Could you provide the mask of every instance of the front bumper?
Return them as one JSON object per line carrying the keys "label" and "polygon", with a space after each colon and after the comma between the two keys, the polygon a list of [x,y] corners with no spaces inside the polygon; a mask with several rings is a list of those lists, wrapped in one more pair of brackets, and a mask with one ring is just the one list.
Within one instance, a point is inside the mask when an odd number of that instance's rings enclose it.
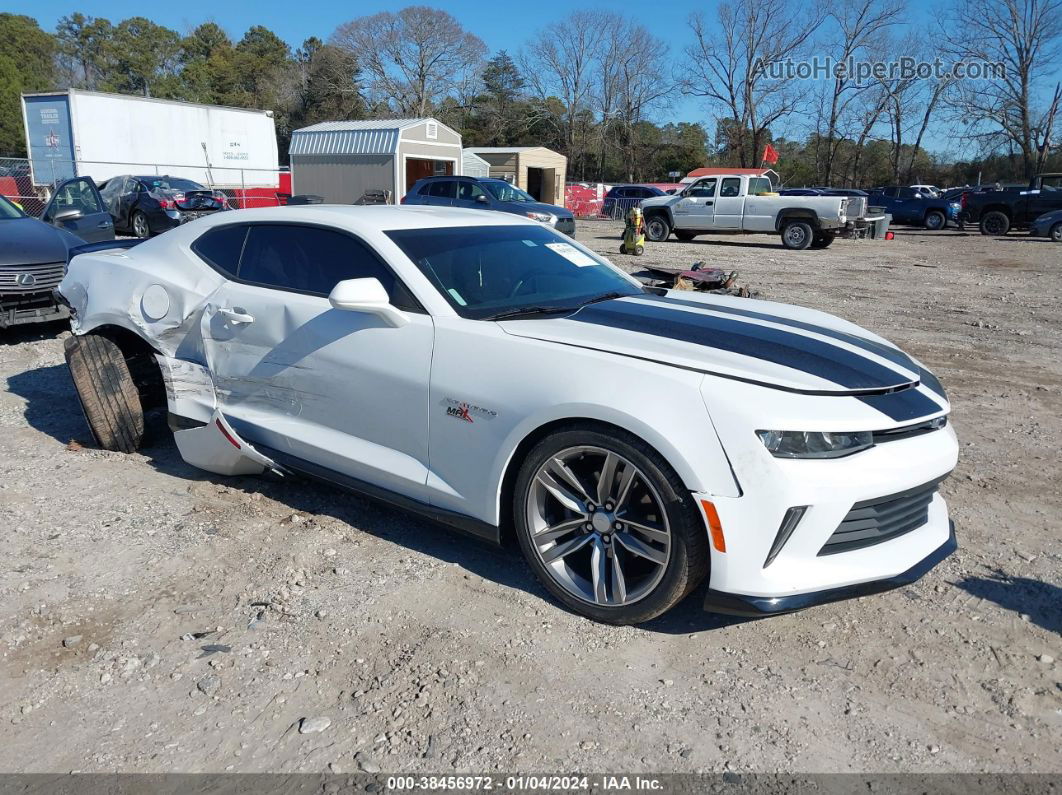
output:
{"label": "front bumper", "polygon": [[876,594],[908,585],[917,581],[958,549],[953,523],[951,521],[948,541],[906,571],[891,577],[834,588],[785,596],[760,596],[728,593],[709,589],[703,608],[710,612],[747,617],[763,617],[796,611],[819,605]]}
{"label": "front bumper", "polygon": [[37,296],[20,297],[16,300],[0,300],[0,329],[34,323],[41,323],[64,319],[70,316],[69,310],[64,306],[57,303],[50,294],[42,294]]}

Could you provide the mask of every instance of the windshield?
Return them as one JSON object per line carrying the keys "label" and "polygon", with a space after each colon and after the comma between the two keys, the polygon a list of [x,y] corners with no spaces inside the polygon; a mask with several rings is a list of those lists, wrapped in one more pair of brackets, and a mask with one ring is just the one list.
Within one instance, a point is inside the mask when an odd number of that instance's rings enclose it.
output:
{"label": "windshield", "polygon": [[24,214],[10,201],[6,197],[0,196],[0,219],[14,219],[23,217]]}
{"label": "windshield", "polygon": [[163,190],[189,191],[208,190],[203,185],[187,179],[166,177],[137,177],[150,191]]}
{"label": "windshield", "polygon": [[485,181],[480,183],[499,201],[510,202],[538,202],[532,196],[520,189],[503,181]]}
{"label": "windshield", "polygon": [[609,294],[630,295],[642,294],[640,286],[597,256],[572,243],[546,227],[521,225],[397,230],[387,232],[388,237],[416,264],[463,318],[487,319],[500,314],[531,308],[574,309],[589,300]]}

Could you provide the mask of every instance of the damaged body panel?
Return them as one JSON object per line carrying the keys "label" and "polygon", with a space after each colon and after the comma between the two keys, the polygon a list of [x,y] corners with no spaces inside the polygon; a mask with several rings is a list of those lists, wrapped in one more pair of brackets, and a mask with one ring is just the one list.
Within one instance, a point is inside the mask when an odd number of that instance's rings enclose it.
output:
{"label": "damaged body panel", "polygon": [[[802,606],[899,585],[943,556],[951,538],[947,508],[936,487],[955,465],[957,449],[944,388],[921,364],[878,336],[823,312],[702,291],[648,289],[592,251],[540,223],[495,213],[434,207],[345,207],[321,205],[227,212],[196,220],[129,250],[90,251],[74,257],[59,290],[71,309],[75,343],[95,340],[110,364],[75,351],[83,406],[93,378],[105,379],[135,420],[135,394],[148,395],[143,361],[156,368],[178,450],[187,463],[218,474],[298,473],[357,491],[498,542],[511,532],[546,589],[570,608],[598,620],[630,624],[661,614],[706,576],[719,609],[770,602]],[[900,500],[905,524],[850,530],[866,508]],[[697,268],[689,280],[726,290],[729,276]],[[136,449],[121,422],[96,438],[120,440],[108,449]]]}

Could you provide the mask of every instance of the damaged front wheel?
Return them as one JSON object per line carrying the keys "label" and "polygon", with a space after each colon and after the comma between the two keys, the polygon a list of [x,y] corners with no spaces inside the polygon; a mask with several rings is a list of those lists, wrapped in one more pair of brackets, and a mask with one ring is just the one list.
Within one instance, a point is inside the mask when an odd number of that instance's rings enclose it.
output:
{"label": "damaged front wheel", "polygon": [[138,390],[121,349],[114,341],[97,334],[69,337],[64,344],[66,360],[88,425],[97,444],[103,449],[130,453],[139,449],[144,433],[144,416]]}

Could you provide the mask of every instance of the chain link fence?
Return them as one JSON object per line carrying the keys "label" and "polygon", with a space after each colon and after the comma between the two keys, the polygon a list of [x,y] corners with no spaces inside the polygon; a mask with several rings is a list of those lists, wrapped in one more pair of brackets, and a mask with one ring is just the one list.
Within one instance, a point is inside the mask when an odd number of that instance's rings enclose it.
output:
{"label": "chain link fence", "polygon": [[0,158],[0,194],[19,205],[29,216],[40,217],[55,187],[73,176],[92,178],[101,188],[110,179],[125,176],[148,177],[155,176],[187,179],[225,196],[228,205],[236,209],[284,205],[291,196],[291,177],[288,169],[257,169],[222,166],[155,163],[151,164],[110,161],[74,161],[55,159],[35,160],[33,170],[27,158]]}

